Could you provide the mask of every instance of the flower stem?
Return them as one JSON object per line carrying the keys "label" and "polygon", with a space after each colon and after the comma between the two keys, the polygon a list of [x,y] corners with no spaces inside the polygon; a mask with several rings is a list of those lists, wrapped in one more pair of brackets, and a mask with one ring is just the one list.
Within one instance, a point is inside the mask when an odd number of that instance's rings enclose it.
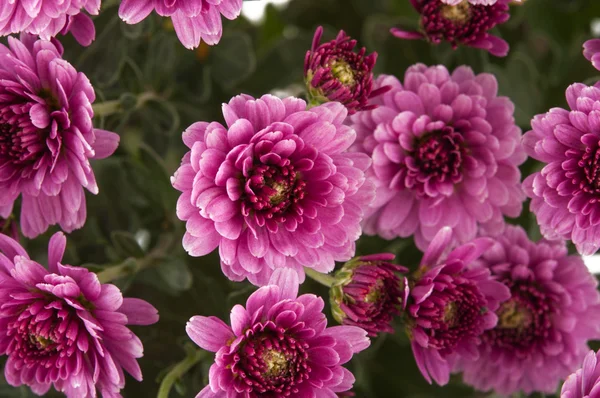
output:
{"label": "flower stem", "polygon": [[319,283],[327,287],[331,287],[335,282],[335,278],[329,275],[318,272],[311,268],[305,267],[304,269],[307,276]]}
{"label": "flower stem", "polygon": [[145,269],[155,265],[165,258],[172,246],[174,240],[172,235],[168,234],[160,236],[156,246],[145,256],[140,258],[129,257],[122,262],[113,266],[111,266],[97,273],[97,277],[101,283],[108,283],[121,278],[135,274]]}
{"label": "flower stem", "polygon": [[160,385],[157,398],[168,398],[173,385],[179,379],[195,365],[203,359],[207,354],[207,352],[202,350],[196,350],[190,353],[187,357],[172,368],[163,379]]}
{"label": "flower stem", "polygon": [[93,104],[92,107],[94,112],[94,116],[100,117],[104,117],[132,109],[139,109],[146,103],[160,98],[154,91],[147,91],[139,94],[140,95],[127,94],[116,100],[110,100]]}

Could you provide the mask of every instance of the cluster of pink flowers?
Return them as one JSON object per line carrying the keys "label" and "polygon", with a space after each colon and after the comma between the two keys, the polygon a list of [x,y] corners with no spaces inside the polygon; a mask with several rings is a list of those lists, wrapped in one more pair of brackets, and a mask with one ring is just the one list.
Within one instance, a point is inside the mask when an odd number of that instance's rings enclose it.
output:
{"label": "cluster of pink flowers", "polygon": [[[245,304],[232,307],[229,325],[215,317],[193,316],[186,326],[187,335],[201,348],[216,354],[200,398],[315,397],[353,396],[354,375],[343,366],[381,332],[393,333],[398,319],[407,334],[418,369],[429,383],[446,384],[454,372],[475,389],[503,394],[554,392],[565,377],[561,398],[600,397],[598,355],[589,351],[588,341],[600,338],[600,294],[580,255],[569,255],[565,240],[571,240],[581,255],[592,255],[600,246],[600,86],[572,85],[565,92],[569,109],[555,108],[534,117],[524,137],[514,118],[514,104],[498,93],[498,80],[490,73],[475,74],[467,65],[450,71],[444,66],[413,65],[406,70],[402,83],[396,76],[373,74],[377,58],[341,30],[335,39],[321,44],[323,29],[319,26],[303,65],[308,101],[293,97],[237,95],[222,106],[222,121],[195,122],[182,133],[188,150],[170,181],[180,195],[175,212],[186,225],[182,245],[191,256],[204,256],[218,249],[222,271],[231,281],[247,280],[258,287]],[[142,373],[137,361],[143,354],[142,342],[127,326],[157,323],[157,309],[143,300],[124,297],[119,289],[85,268],[61,264],[67,240],[61,231],[50,238],[47,268],[32,260],[18,241],[17,224],[9,218],[20,199],[20,232],[32,239],[56,224],[67,233],[84,226],[86,218],[85,189],[96,195],[99,191],[90,160],[112,156],[120,142],[118,134],[93,127],[95,92],[88,78],[66,61],[56,35],[70,33],[83,45],[89,45],[96,35],[91,17],[99,12],[100,0],[11,0],[0,3],[0,36],[22,33],[0,46],[0,211],[2,231],[0,238],[0,354],[7,357],[4,376],[11,386],[29,385],[35,394],[44,394],[52,387],[72,398],[119,397],[127,373],[140,382]],[[508,55],[509,44],[489,31],[509,19],[509,0],[410,0],[421,16],[419,32],[391,29],[396,37],[480,48],[500,57]],[[121,0],[119,16],[132,25],[153,13],[171,18],[177,36],[186,48],[217,44],[222,36],[222,18],[235,19],[241,12],[242,0]],[[416,271],[393,263],[393,253],[356,255],[356,243],[363,233],[390,240],[411,237],[424,254]],[[297,292],[307,274],[329,285],[332,313],[341,326],[327,327],[323,298]],[[523,228],[506,224],[505,217],[518,217],[527,196],[545,239],[533,243]],[[584,43],[584,57],[600,70],[600,39]],[[529,156],[545,164],[522,182],[519,167]],[[347,262],[330,278],[336,262]]]}

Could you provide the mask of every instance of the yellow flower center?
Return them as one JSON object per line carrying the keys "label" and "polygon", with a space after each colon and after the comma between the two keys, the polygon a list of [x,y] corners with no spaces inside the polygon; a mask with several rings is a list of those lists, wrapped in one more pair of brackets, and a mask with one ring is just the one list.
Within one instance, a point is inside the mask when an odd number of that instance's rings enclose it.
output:
{"label": "yellow flower center", "polygon": [[331,71],[334,77],[341,83],[346,86],[353,86],[355,83],[355,74],[350,65],[346,62],[342,60],[335,60],[330,64]]}
{"label": "yellow flower center", "polygon": [[441,9],[441,13],[442,17],[455,23],[460,24],[464,24],[470,19],[471,15],[470,6],[468,0],[464,0],[456,6],[448,5],[442,5]]}
{"label": "yellow flower center", "polygon": [[278,351],[274,350],[268,350],[263,356],[263,360],[267,367],[266,371],[264,375],[269,378],[278,377],[284,376],[289,370],[289,362],[286,356],[282,353]]}
{"label": "yellow flower center", "polygon": [[519,306],[513,299],[502,304],[497,314],[499,319],[497,327],[504,329],[523,329],[530,325],[531,319],[531,315],[528,310]]}

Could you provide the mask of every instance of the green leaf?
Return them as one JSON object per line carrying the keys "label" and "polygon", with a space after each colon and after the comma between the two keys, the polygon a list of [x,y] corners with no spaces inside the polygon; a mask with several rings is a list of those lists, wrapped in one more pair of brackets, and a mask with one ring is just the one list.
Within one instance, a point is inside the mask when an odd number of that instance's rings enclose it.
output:
{"label": "green leaf", "polygon": [[144,251],[139,245],[134,236],[128,232],[122,231],[113,231],[111,234],[111,240],[116,250],[119,254],[125,258],[133,256],[139,258],[144,256]]}
{"label": "green leaf", "polygon": [[256,67],[256,60],[250,37],[245,32],[233,32],[225,35],[214,49],[211,55],[210,63],[213,76],[219,85],[226,89],[231,89],[242,82],[252,74]]}
{"label": "green leaf", "polygon": [[171,257],[164,260],[157,268],[157,270],[162,280],[172,289],[178,291],[184,291],[190,289],[193,281],[193,277],[186,264],[183,260],[177,257]]}

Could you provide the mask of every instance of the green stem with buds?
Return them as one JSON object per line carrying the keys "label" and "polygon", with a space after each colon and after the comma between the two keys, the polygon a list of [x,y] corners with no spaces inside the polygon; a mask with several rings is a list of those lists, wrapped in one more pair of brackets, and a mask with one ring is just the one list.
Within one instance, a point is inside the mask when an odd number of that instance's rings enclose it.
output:
{"label": "green stem with buds", "polygon": [[146,256],[139,258],[129,257],[122,262],[113,266],[111,266],[97,273],[97,277],[101,283],[107,283],[138,273],[144,269],[149,268],[157,264],[166,257],[170,250],[174,241],[173,237],[169,234],[160,236],[157,245]]}
{"label": "green stem with buds", "polygon": [[304,269],[307,276],[319,283],[327,287],[332,287],[335,282],[336,281],[334,277],[329,275],[318,272],[311,268],[305,267]]}
{"label": "green stem with buds", "polygon": [[168,398],[171,390],[176,381],[178,380],[194,366],[207,356],[207,352],[202,350],[196,350],[188,354],[186,358],[174,366],[163,379],[160,385],[157,398]]}

